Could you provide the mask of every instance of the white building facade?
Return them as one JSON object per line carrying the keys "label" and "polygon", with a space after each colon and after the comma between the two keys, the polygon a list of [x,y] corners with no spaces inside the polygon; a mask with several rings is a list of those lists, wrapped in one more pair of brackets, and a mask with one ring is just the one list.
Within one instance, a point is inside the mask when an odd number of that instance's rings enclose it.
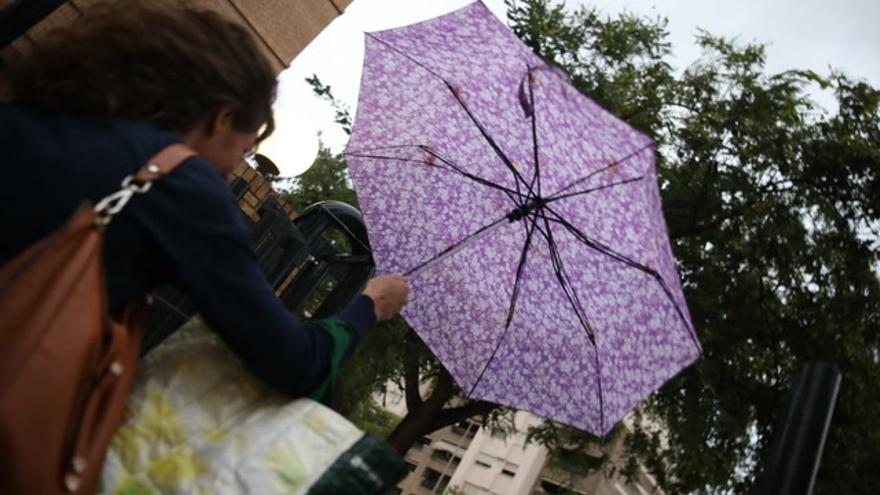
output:
{"label": "white building facade", "polygon": [[[556,494],[607,495],[664,495],[662,491],[647,471],[642,467],[637,479],[630,483],[620,475],[620,467],[625,465],[625,449],[621,438],[607,447],[608,460],[602,468],[586,476],[578,477],[553,469],[546,447],[525,441],[528,427],[540,424],[544,420],[527,412],[517,412],[514,417],[515,430],[505,435],[493,435],[491,431],[471,419],[439,430],[421,438],[404,456],[411,473],[398,484],[398,494],[405,495],[453,494],[480,495],[533,495]],[[387,395],[384,402],[387,409],[401,416],[406,414],[401,394],[395,390]]]}

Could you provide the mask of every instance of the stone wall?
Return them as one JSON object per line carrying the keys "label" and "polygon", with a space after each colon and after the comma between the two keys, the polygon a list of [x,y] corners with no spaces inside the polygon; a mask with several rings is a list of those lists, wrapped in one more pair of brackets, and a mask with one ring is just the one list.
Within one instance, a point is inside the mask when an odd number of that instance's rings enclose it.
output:
{"label": "stone wall", "polygon": [[[258,172],[243,161],[233,174],[237,178],[241,178],[249,183],[249,188],[239,200],[239,206],[242,210],[251,220],[255,222],[259,221],[259,207],[269,196],[277,196],[277,192],[272,187],[270,182]],[[290,218],[293,219],[297,216],[292,207],[282,199],[278,198],[278,202],[283,208]]]}
{"label": "stone wall", "polygon": [[[175,0],[183,3],[217,11],[227,17],[235,20],[250,29],[278,72],[289,66],[290,62],[337,16],[350,4],[352,0]],[[47,17],[10,45],[0,50],[0,55],[7,60],[29,52],[49,31],[58,26],[67,24],[79,16],[88,15],[89,9],[104,0],[68,0]],[[0,8],[10,4],[12,0],[0,0]]]}

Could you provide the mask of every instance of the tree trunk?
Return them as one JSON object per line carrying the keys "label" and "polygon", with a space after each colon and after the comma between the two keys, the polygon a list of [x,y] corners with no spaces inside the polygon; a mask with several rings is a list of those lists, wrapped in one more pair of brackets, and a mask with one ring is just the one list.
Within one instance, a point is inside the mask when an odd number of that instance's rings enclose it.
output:
{"label": "tree trunk", "polygon": [[455,387],[451,376],[445,369],[441,369],[436,385],[433,390],[430,397],[424,400],[417,394],[412,394],[412,387],[417,387],[418,378],[409,373],[406,379],[408,413],[389,436],[387,440],[402,456],[422,436],[471,417],[486,414],[500,406],[486,401],[470,401],[460,406],[448,408],[442,408],[453,396],[455,392]]}
{"label": "tree trunk", "polygon": [[[407,414],[390,435],[387,440],[401,455],[405,455],[406,451],[423,435],[433,430],[431,427],[435,419],[443,409],[443,405],[453,396],[453,385],[452,378],[446,370],[441,370],[436,385],[427,399],[421,401],[417,404],[409,404]],[[418,383],[406,383],[407,390],[414,386],[418,389]]]}

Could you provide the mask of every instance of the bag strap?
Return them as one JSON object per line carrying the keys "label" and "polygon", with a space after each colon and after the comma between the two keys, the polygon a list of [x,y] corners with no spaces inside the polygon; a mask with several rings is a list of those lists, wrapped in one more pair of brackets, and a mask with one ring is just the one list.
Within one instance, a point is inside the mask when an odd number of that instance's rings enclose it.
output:
{"label": "bag strap", "polygon": [[105,226],[110,223],[114,215],[121,211],[134,194],[146,193],[151,187],[154,181],[170,173],[187,159],[196,155],[195,151],[183,144],[175,143],[164,148],[148,160],[146,164],[140,168],[136,174],[126,176],[121,183],[121,188],[115,192],[105,197],[95,205],[94,210],[98,217],[97,222],[100,226]]}
{"label": "bag strap", "polygon": [[170,173],[185,160],[196,155],[196,152],[184,144],[176,143],[168,146],[161,150],[155,155],[139,170],[135,176],[135,181],[141,184],[149,183],[161,177]]}

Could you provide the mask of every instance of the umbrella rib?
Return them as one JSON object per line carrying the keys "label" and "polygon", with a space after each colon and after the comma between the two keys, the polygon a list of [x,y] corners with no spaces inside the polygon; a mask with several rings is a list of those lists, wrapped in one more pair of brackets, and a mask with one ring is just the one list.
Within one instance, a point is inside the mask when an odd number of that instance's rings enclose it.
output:
{"label": "umbrella rib", "polygon": [[464,238],[448,247],[439,253],[427,260],[419,264],[402,274],[406,277],[414,276],[430,265],[446,257],[463,248],[465,243],[476,239],[485,235],[494,228],[502,224],[509,219],[505,216],[469,234]]}
{"label": "umbrella rib", "polygon": [[659,272],[624,255],[618,252],[598,241],[589,237],[563,218],[551,208],[547,207],[547,210],[551,212],[555,218],[550,218],[549,221],[560,224],[579,240],[590,248],[626,265],[641,271],[651,276],[656,280],[675,309],[678,315],[697,347],[700,348],[694,330],[688,322],[683,312],[675,300],[673,295],[662,276]]}
{"label": "umbrella rib", "polygon": [[536,108],[533,87],[533,81],[532,68],[528,68],[527,77],[531,110],[531,124],[533,148],[534,174],[532,180],[533,186],[536,182],[537,196],[541,197],[541,188],[540,171],[538,147],[537,135]]}
{"label": "umbrella rib", "polygon": [[513,290],[511,296],[511,300],[505,325],[505,329],[508,328],[512,320],[518,298],[521,280],[523,271],[527,257],[528,251],[532,242],[534,232],[537,221],[537,216],[533,215],[534,219],[532,220],[531,224],[526,227],[526,239],[517,268]]}
{"label": "umbrella rib", "polygon": [[[503,190],[508,193],[509,199],[520,207],[527,203],[527,198],[522,195],[519,190],[515,191],[509,188],[491,182],[486,179],[481,178],[464,171],[450,160],[444,157],[428,146],[420,146],[421,149],[438,159],[457,172],[463,175],[486,185]],[[517,202],[517,197],[521,201]]]}
{"label": "umbrella rib", "polygon": [[513,172],[517,186],[517,190],[520,194],[519,185],[521,184],[527,187],[530,196],[534,196],[535,194],[531,186],[522,176],[510,160],[490,135],[465,104],[458,93],[451,84],[444,80],[445,83],[454,97],[490,146],[496,153],[509,170]]}
{"label": "umbrella rib", "polygon": [[[510,199],[516,203],[516,197],[522,199],[522,195],[513,190],[480,177],[469,173],[459,169],[451,163],[441,157],[437,156],[437,158],[444,162],[453,172],[463,176],[485,186],[504,192]],[[344,152],[346,156],[405,162],[410,163],[416,163],[431,166],[438,166],[425,161],[381,155],[366,154],[372,150],[365,150],[362,152]],[[422,145],[403,145],[404,146],[419,147]],[[383,148],[375,148],[378,150]]]}
{"label": "umbrella rib", "polygon": [[488,369],[505,339],[510,327],[513,317],[518,296],[523,271],[537,222],[537,215],[533,215],[532,223],[526,227],[526,239],[519,260],[516,273],[514,286],[512,290],[511,299],[505,324],[504,331],[498,340],[494,349],[467,395],[471,396],[482,379],[483,375]]}
{"label": "umbrella rib", "polygon": [[604,413],[605,408],[602,381],[602,375],[601,366],[598,357],[599,351],[597,342],[595,332],[589,324],[587,320],[586,312],[581,305],[573,286],[568,278],[563,265],[561,255],[559,254],[558,247],[552,234],[552,230],[547,217],[542,211],[540,215],[544,222],[547,230],[546,234],[541,231],[547,241],[551,254],[551,261],[554,267],[554,271],[566,296],[569,300],[575,313],[585,330],[593,347],[597,381],[597,393],[599,400],[600,431],[604,431],[604,424],[605,420]]}
{"label": "umbrella rib", "polygon": [[638,181],[644,178],[644,176],[639,176],[620,181],[602,185],[576,192],[559,195],[558,194],[546,199],[546,203],[550,203],[556,201],[576,196],[590,193]]}
{"label": "umbrella rib", "polygon": [[404,57],[425,70],[442,81],[459,104],[486,140],[489,145],[495,152],[505,165],[514,175],[518,195],[523,196],[519,188],[520,184],[529,188],[529,193],[534,194],[527,182],[506,155],[495,142],[482,125],[476,118],[461,98],[459,92],[442,76],[411,56],[389,43],[376,36],[371,33],[364,33],[368,36]]}
{"label": "umbrella rib", "polygon": [[659,275],[655,270],[628,257],[622,254],[617,252],[604,244],[587,236],[573,225],[552,209],[548,207],[547,210],[551,212],[555,218],[547,218],[551,222],[558,223],[564,227],[578,239],[589,247],[616,260],[653,276]]}
{"label": "umbrella rib", "polygon": [[544,221],[547,232],[539,228],[539,230],[547,242],[550,250],[551,261],[554,271],[561,286],[575,313],[588,336],[591,342],[595,345],[595,336],[592,328],[587,320],[586,313],[583,308],[564,269],[561,257],[546,215],[539,213],[540,216]]}
{"label": "umbrella rib", "polygon": [[653,142],[650,142],[619,159],[614,161],[603,167],[594,171],[582,178],[575,181],[559,190],[556,194],[557,196],[562,193],[588,180],[598,174],[612,169],[621,163],[628,160],[637,155],[646,149],[654,146]]}

